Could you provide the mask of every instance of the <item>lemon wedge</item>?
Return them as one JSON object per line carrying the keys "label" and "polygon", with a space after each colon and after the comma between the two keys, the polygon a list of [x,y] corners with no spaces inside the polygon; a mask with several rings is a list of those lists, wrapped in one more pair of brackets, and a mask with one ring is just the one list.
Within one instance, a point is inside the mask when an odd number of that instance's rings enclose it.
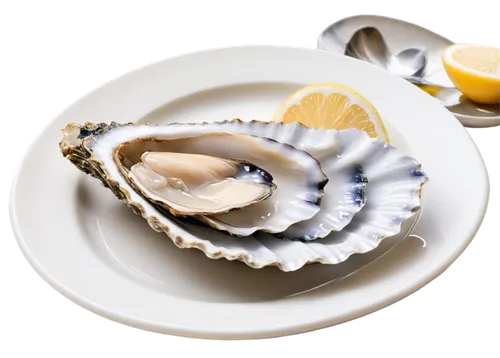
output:
{"label": "lemon wedge", "polygon": [[465,95],[476,102],[487,104],[500,103],[500,48],[482,45],[462,44],[456,44],[449,47],[443,51],[442,58],[443,64],[450,78],[456,87]]}
{"label": "lemon wedge", "polygon": [[373,138],[378,138],[389,143],[389,136],[380,115],[370,101],[348,86],[332,83],[322,83],[304,87],[293,94],[284,101],[274,115],[273,120],[288,123],[298,122],[306,126],[314,128],[331,129],[337,129],[339,130],[353,128],[365,131]]}

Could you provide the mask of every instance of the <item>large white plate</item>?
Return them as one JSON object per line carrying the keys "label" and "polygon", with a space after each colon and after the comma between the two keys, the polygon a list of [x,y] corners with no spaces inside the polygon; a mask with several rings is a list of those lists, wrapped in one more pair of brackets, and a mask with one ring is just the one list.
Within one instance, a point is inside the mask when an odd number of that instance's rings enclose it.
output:
{"label": "large white plate", "polygon": [[[486,209],[489,191],[487,172],[475,145],[459,122],[435,100],[404,80],[359,61],[316,50],[278,47],[238,47],[206,51],[172,58],[137,70],[106,84],[75,103],[47,126],[30,148],[13,183],[11,202],[11,222],[21,249],[32,266],[48,283],[71,300],[94,312],[122,323],[149,330],[178,335],[212,338],[259,338],[298,333],[339,323],[367,314],[390,304],[417,290],[444,271],[469,244],[480,225]],[[357,255],[337,266],[311,265],[294,273],[283,273],[273,266],[256,271],[238,262],[208,259],[199,250],[180,250],[164,235],[151,230],[146,221],[135,215],[108,191],[78,171],[60,155],[57,143],[61,137],[60,129],[70,122],[146,121],[156,123],[175,121],[210,121],[239,117],[245,119],[269,119],[282,100],[301,86],[319,82],[338,82],[354,87],[372,101],[388,124],[393,143],[419,159],[430,179],[424,190],[424,211],[416,231],[426,242],[409,238],[369,267],[340,281],[330,282],[369,261],[383,249],[364,255]]]}

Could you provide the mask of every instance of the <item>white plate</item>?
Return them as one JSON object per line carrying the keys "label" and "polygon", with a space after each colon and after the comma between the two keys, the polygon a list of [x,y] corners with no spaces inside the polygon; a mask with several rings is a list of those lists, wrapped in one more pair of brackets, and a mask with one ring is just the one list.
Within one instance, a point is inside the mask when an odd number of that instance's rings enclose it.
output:
{"label": "white plate", "polygon": [[[480,225],[487,206],[489,187],[487,173],[480,155],[466,131],[447,110],[416,87],[397,77],[359,61],[317,50],[277,47],[238,47],[199,52],[170,59],[139,69],[102,86],[75,103],[47,126],[30,148],[13,183],[11,202],[11,222],[21,249],[30,263],[45,280],[64,295],[87,309],[119,322],[148,330],[178,335],[211,338],[259,338],[297,333],[340,323],[380,309],[414,292],[445,270],[469,244]],[[151,122],[220,120],[234,117],[267,119],[291,92],[306,84],[331,81],[346,84],[361,92],[372,101],[388,124],[393,143],[419,159],[430,179],[424,190],[425,208],[416,232],[426,240],[426,246],[417,240],[407,240],[367,269],[336,283],[326,284],[370,260],[380,249],[366,255],[357,255],[337,266],[311,265],[294,273],[284,273],[273,267],[255,270],[241,263],[207,259],[199,250],[179,250],[165,235],[152,231],[144,220],[133,213],[107,190],[75,169],[59,153],[60,130],[69,122],[147,121]]]}

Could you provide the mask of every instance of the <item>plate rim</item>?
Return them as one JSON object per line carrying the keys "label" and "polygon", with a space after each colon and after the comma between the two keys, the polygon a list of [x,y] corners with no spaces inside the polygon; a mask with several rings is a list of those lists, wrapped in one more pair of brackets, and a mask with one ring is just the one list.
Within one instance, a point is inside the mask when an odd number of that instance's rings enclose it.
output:
{"label": "plate rim", "polygon": [[460,246],[455,248],[449,260],[440,260],[440,265],[413,284],[409,288],[392,295],[387,295],[382,299],[366,307],[349,312],[339,316],[331,316],[304,323],[298,323],[291,327],[249,330],[244,332],[238,331],[191,329],[154,322],[103,307],[71,290],[51,275],[30,251],[21,231],[15,211],[16,203],[15,190],[17,186],[19,177],[28,157],[36,144],[55,121],[70,108],[92,93],[128,75],[139,72],[145,68],[174,59],[208,52],[232,49],[255,49],[259,50],[271,48],[290,50],[327,52],[331,56],[341,56],[323,50],[286,46],[270,46],[253,45],[249,46],[230,46],[196,51],[170,57],[156,61],[127,72],[101,84],[86,93],[68,106],[48,122],[33,139],[27,148],[16,170],[11,186],[9,200],[9,212],[11,227],[19,247],[26,259],[37,273],[41,277],[53,288],[71,301],[92,312],[114,321],[145,330],[179,336],[216,339],[268,338],[301,333],[307,331],[319,329],[345,322],[371,313],[388,306],[417,291],[443,273],[466,249],[477,233],[483,221],[489,202],[490,186],[488,172],[480,152],[469,133],[465,131],[467,138],[475,149],[475,153],[481,161],[482,169],[481,177],[484,185],[486,198],[480,213]]}

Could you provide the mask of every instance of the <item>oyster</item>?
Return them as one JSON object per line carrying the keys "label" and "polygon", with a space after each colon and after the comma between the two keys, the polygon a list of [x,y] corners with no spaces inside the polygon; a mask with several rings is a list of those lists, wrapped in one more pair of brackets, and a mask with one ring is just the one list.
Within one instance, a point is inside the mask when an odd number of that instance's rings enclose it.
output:
{"label": "oyster", "polygon": [[[71,160],[78,156],[88,158],[84,163],[80,160],[76,163],[83,171],[91,171],[111,188],[121,199],[133,190],[139,192],[144,199],[138,202],[147,201],[158,207],[169,210],[172,215],[193,215],[209,224],[214,220],[239,228],[232,234],[249,235],[256,231],[279,232],[297,222],[311,218],[319,211],[324,186],[327,180],[317,161],[308,154],[293,147],[273,140],[240,134],[231,134],[220,129],[220,124],[174,124],[166,126],[156,126],[113,123],[109,126],[88,124],[80,128],[76,125],[70,125],[65,130],[65,136],[61,144],[62,153]],[[222,186],[217,200],[208,205],[205,195]],[[194,167],[185,163],[188,158],[197,161],[204,160],[211,165]],[[195,169],[204,173],[211,186],[198,177],[192,178]],[[237,207],[242,209],[228,213],[221,219],[217,212],[224,212]],[[273,177],[277,188],[271,197],[269,192],[276,186],[269,184]],[[239,177],[237,185],[227,177],[231,175]],[[182,180],[178,179],[179,174],[192,183],[190,187]],[[219,171],[214,181],[212,170],[215,165]],[[176,166],[176,162],[182,158],[184,170]],[[240,191],[245,187],[245,192],[228,192],[228,188],[234,191],[236,185]],[[244,128],[243,123],[235,122],[235,126]]]}
{"label": "oyster", "polygon": [[[366,252],[374,249],[383,238],[395,235],[405,235],[418,219],[422,188],[427,179],[416,159],[401,155],[397,149],[380,141],[369,138],[364,132],[355,130],[338,131],[309,129],[297,124],[234,121],[198,124],[175,124],[160,126],[104,124],[69,125],[64,131],[64,137],[60,145],[63,155],[81,170],[98,178],[137,213],[143,216],[154,230],[166,233],[179,248],[198,248],[212,259],[223,258],[242,261],[250,267],[278,266],[282,271],[293,271],[309,263],[335,264],[346,260],[351,254]],[[130,186],[125,178],[126,172],[112,166],[108,168],[103,164],[114,162],[112,152],[108,149],[101,151],[94,142],[102,141],[106,135],[126,126],[134,126],[132,138],[120,136],[116,141],[120,145],[138,138],[150,138],[160,132],[163,139],[172,139],[180,134],[184,138],[201,138],[205,134],[229,134],[270,138],[279,142],[291,144],[297,148],[309,148],[331,180],[325,187],[325,195],[322,199],[317,187],[310,199],[315,199],[315,206],[321,205],[321,210],[309,219],[292,225],[291,229],[314,219],[321,225],[326,224],[332,230],[343,226],[342,231],[331,233],[319,240],[307,241],[306,237],[297,237],[298,241],[283,240],[275,236],[283,233],[268,234],[260,231],[254,235],[232,239],[226,233],[201,226],[192,220],[177,218],[162,207],[145,198]],[[193,216],[202,220],[212,220],[227,227],[220,219],[227,215],[244,211],[275,198],[281,187],[275,175],[277,190],[267,199],[239,210],[217,215]],[[294,161],[304,159],[302,150],[287,152]],[[369,180],[367,205],[363,208],[366,176]],[[171,148],[160,148],[162,152],[173,152]],[[213,152],[209,155],[222,158],[220,153]],[[274,175],[274,168],[268,167],[270,174]],[[125,168],[133,164],[123,161]],[[142,144],[153,145],[151,140]],[[145,147],[142,153],[152,150]],[[260,167],[255,161],[245,158]],[[325,181],[316,183],[324,186]],[[276,143],[267,139],[267,143]]]}

